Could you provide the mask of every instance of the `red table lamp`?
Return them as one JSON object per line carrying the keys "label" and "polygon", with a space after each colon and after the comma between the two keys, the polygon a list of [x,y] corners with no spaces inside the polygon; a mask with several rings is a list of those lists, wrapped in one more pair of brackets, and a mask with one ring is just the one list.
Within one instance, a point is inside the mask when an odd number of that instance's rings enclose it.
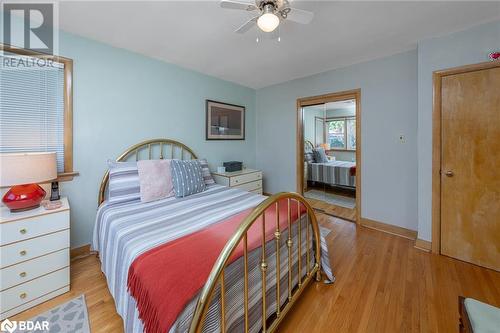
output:
{"label": "red table lamp", "polygon": [[12,212],[24,211],[39,207],[41,202],[46,194],[45,190],[37,184],[47,182],[57,178],[56,152],[43,153],[6,153],[0,154],[0,187],[7,187],[12,186],[4,195],[2,201]]}

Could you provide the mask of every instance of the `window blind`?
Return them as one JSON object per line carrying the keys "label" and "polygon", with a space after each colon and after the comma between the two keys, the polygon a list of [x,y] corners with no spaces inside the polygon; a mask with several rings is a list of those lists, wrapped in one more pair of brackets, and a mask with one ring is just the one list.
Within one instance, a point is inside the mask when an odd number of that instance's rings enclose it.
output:
{"label": "window blind", "polygon": [[64,64],[54,62],[52,66],[42,66],[34,65],[34,58],[6,53],[0,55],[0,153],[25,152],[57,152],[57,168],[59,173],[64,172]]}

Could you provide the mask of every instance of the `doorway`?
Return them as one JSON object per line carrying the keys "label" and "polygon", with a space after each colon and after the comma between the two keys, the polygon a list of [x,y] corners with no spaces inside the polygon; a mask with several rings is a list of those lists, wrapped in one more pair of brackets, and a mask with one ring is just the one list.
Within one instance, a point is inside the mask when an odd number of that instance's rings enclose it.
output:
{"label": "doorway", "polygon": [[435,72],[434,77],[433,150],[433,224],[432,251],[438,253],[485,267],[500,271],[500,178],[497,173],[500,162],[500,96],[497,91],[500,84],[500,62],[488,62]]}
{"label": "doorway", "polygon": [[359,221],[361,202],[361,158],[360,89],[318,96],[297,99],[297,185],[297,192],[301,193],[315,209],[340,218],[354,222]]}

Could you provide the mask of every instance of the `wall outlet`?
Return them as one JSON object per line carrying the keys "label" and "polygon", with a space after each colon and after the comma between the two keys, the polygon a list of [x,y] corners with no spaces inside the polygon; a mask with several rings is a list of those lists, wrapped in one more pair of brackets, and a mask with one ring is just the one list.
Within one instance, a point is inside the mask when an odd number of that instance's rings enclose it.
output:
{"label": "wall outlet", "polygon": [[402,135],[402,133],[399,137],[399,141],[401,144],[405,144],[406,143],[406,139],[405,135]]}

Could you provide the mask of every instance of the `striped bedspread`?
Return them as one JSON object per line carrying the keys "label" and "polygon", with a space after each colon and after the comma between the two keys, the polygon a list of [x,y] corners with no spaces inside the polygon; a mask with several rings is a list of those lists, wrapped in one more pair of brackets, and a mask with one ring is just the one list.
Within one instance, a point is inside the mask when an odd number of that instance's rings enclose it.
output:
{"label": "striped bedspread", "polygon": [[356,165],[356,162],[340,161],[332,161],[327,163],[309,163],[307,173],[307,180],[315,182],[323,183],[334,186],[341,186],[356,187],[355,176],[351,176],[350,168]]}
{"label": "striped bedspread", "polygon": [[[100,253],[101,268],[106,277],[109,289],[115,301],[117,311],[123,319],[126,332],[144,332],[134,300],[127,291],[127,276],[130,265],[139,255],[159,245],[163,244],[221,221],[244,210],[257,206],[265,197],[249,192],[217,185],[211,185],[204,192],[183,198],[172,198],[146,203],[135,200],[125,203],[104,203],[98,210],[95,224],[92,248]],[[243,292],[242,260],[236,260],[226,270],[226,279],[227,327],[239,331],[238,327],[243,324],[242,308]],[[249,284],[252,288],[249,293],[250,297],[252,331],[257,331],[260,326],[260,299],[261,291],[260,272],[258,263],[262,248],[257,248],[249,253]],[[269,316],[275,304],[275,287],[276,283],[274,273],[276,248],[270,244],[265,248],[269,259],[267,284],[268,304]],[[196,296],[186,307],[170,330],[172,332],[187,332],[197,300]],[[216,296],[209,309],[204,330],[210,332],[219,329],[220,305]],[[281,298],[286,301],[287,268],[287,247],[282,241],[281,258]],[[322,238],[322,265],[328,277],[333,280],[325,242]],[[302,272],[305,273],[305,236],[303,242]],[[298,223],[292,225],[292,235],[296,238]],[[297,270],[297,261],[292,264]],[[301,223],[303,229],[306,223]],[[185,278],[189,278],[188,271]],[[285,231],[283,237],[287,237]]]}

